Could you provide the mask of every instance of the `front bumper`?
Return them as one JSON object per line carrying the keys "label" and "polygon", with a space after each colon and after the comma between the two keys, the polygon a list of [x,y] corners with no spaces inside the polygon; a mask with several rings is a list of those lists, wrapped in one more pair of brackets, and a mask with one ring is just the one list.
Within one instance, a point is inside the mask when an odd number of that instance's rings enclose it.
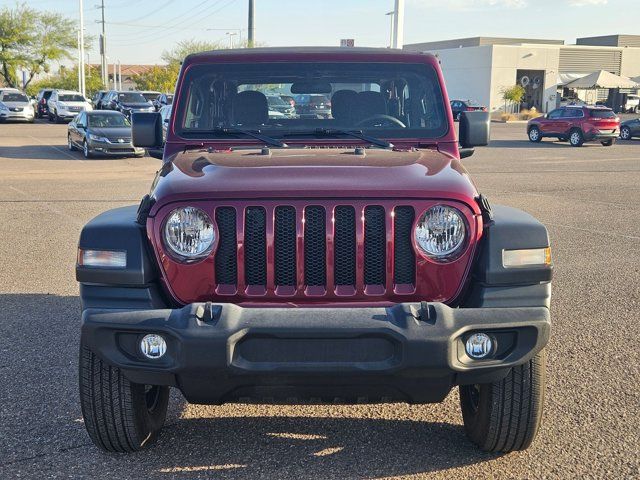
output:
{"label": "front bumper", "polygon": [[35,115],[33,111],[22,111],[18,112],[2,110],[0,113],[0,119],[4,121],[32,121]]}
{"label": "front bumper", "polygon": [[[406,303],[387,308],[244,308],[231,304],[192,304],[179,309],[137,310],[85,309],[82,318],[82,342],[109,364],[119,367],[130,380],[137,383],[178,386],[189,402],[211,404],[238,401],[280,402],[295,403],[302,401],[337,402],[369,402],[402,401],[413,403],[437,402],[443,400],[454,385],[491,382],[503,378],[511,367],[525,362],[547,344],[550,328],[549,310],[545,307],[454,309],[440,303]],[[490,359],[473,360],[465,354],[464,342],[471,333],[479,331],[493,335],[497,345]],[[140,339],[147,333],[160,333],[167,341],[167,352],[161,359],[149,360],[139,350]],[[212,316],[202,315],[209,307]]]}
{"label": "front bumper", "polygon": [[100,155],[112,156],[133,155],[141,155],[145,153],[145,149],[143,148],[134,147],[131,143],[114,143],[100,142],[93,140],[89,140],[89,148],[90,152]]}

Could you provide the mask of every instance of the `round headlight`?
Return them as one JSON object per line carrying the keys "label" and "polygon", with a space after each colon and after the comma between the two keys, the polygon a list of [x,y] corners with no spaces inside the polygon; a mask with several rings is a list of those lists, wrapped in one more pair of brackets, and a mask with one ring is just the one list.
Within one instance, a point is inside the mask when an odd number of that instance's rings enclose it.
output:
{"label": "round headlight", "polygon": [[170,213],[165,222],[164,231],[165,242],[170,251],[181,260],[194,260],[205,257],[209,254],[213,247],[215,239],[215,233],[212,221],[208,215],[203,211],[195,207],[182,207],[174,210]]}
{"label": "round headlight", "polygon": [[466,226],[464,218],[461,212],[453,207],[442,205],[435,205],[423,213],[416,226],[415,233],[416,244],[425,255],[433,259],[442,261],[455,259],[461,251],[466,239]]}

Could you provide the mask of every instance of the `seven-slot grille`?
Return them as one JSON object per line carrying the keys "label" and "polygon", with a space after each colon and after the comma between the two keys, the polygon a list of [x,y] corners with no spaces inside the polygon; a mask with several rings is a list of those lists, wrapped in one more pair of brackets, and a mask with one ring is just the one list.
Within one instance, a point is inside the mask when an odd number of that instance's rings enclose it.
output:
{"label": "seven-slot grille", "polygon": [[308,205],[271,205],[221,206],[216,208],[215,217],[219,237],[215,257],[215,281],[218,293],[260,295],[271,291],[283,296],[300,294],[308,296],[324,295],[328,293],[344,296],[355,295],[362,292],[374,295],[389,293],[398,285],[411,286],[415,284],[416,260],[412,242],[412,228],[415,216],[414,207],[404,205],[386,206],[373,204],[357,206],[349,205]]}

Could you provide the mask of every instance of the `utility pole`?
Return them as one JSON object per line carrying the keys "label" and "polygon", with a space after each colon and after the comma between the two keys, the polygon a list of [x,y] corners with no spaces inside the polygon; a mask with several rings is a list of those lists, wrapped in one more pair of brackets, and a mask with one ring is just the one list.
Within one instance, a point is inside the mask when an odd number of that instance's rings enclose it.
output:
{"label": "utility pole", "polygon": [[404,0],[395,0],[395,5],[393,19],[394,24],[393,27],[393,39],[392,48],[402,49],[403,45],[403,38],[404,16]]}
{"label": "utility pole", "polygon": [[119,59],[118,62],[118,89],[121,90],[122,90],[122,74],[121,63]]}
{"label": "utility pole", "polygon": [[254,48],[254,33],[255,35],[254,28],[254,0],[249,0],[248,13],[248,48]]}
{"label": "utility pole", "polygon": [[80,23],[79,32],[79,55],[80,59],[79,63],[80,77],[80,82],[81,92],[83,96],[86,96],[85,79],[85,74],[84,35],[84,27],[83,4],[83,0],[79,0],[79,19]]}
{"label": "utility pole", "polygon": [[104,0],[101,0],[101,5],[96,5],[96,8],[101,9],[101,20],[95,21],[102,24],[102,30],[99,41],[99,47],[101,58],[101,76],[102,82],[104,87],[108,89],[108,71],[107,67],[106,44],[105,19],[105,9]]}

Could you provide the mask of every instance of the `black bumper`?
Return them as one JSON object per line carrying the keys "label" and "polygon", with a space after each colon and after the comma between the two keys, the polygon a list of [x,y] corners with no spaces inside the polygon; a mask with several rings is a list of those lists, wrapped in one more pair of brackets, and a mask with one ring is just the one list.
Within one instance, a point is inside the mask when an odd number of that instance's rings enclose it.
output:
{"label": "black bumper", "polygon": [[[297,403],[303,401],[347,403],[397,401],[424,403],[442,401],[454,385],[491,382],[505,376],[510,367],[525,362],[547,344],[550,328],[549,310],[545,307],[505,308],[469,308],[453,309],[441,303],[425,304],[399,304],[390,308],[244,308],[231,304],[212,305],[213,319],[201,315],[204,304],[192,304],[180,309],[135,310],[87,309],[82,314],[82,341],[105,361],[120,368],[131,381],[139,383],[178,386],[189,402],[212,404],[237,401],[248,401]],[[464,342],[470,333],[480,331],[492,334],[498,343],[491,359],[473,360],[465,354]],[[137,345],[146,333],[161,333],[167,340],[167,352],[161,359],[149,360],[142,355]]]}

